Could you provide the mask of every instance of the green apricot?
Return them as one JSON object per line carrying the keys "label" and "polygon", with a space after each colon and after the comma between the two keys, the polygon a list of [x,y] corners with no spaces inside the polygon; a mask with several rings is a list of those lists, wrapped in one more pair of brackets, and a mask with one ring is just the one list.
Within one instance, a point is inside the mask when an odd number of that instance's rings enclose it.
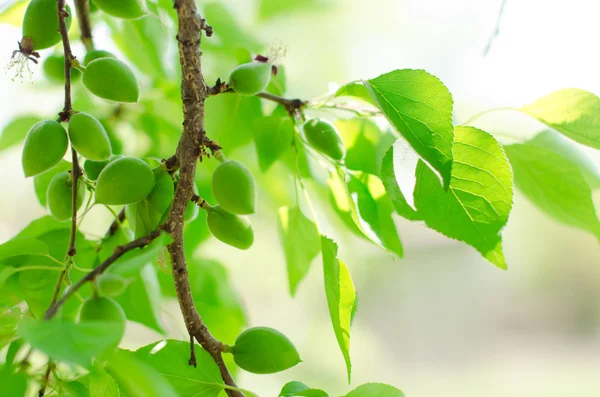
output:
{"label": "green apricot", "polygon": [[136,77],[130,68],[124,63],[116,59],[108,57],[96,59],[90,62],[84,71],[82,81],[86,88],[95,95],[101,98],[117,102],[134,103],[138,101],[139,97],[139,89]]}
{"label": "green apricot", "polygon": [[258,94],[266,89],[270,81],[271,75],[271,64],[260,62],[255,62],[251,63],[246,63],[238,66],[231,72],[228,85],[237,93],[241,95],[252,96]]}
{"label": "green apricot", "polygon": [[153,189],[155,182],[153,171],[148,164],[140,159],[132,157],[123,157],[109,163],[100,173],[97,180],[96,191],[96,202],[101,204],[112,205],[122,205],[135,203],[143,199],[149,195]]}
{"label": "green apricot", "polygon": [[26,177],[37,175],[51,168],[60,162],[67,150],[68,146],[68,138],[65,130],[59,122],[49,120],[39,122],[32,127],[29,131],[25,141],[22,156],[22,165]]}
{"label": "green apricot", "polygon": [[[44,60],[42,67],[45,75],[48,80],[55,83],[64,83],[64,56],[56,55],[50,55]],[[75,68],[71,68],[71,80],[78,80],[81,76],[81,72]]]}
{"label": "green apricot", "polygon": [[255,212],[256,200],[255,184],[253,176],[247,167],[239,161],[232,160],[228,160],[219,164],[213,173],[212,182],[212,190],[215,198],[223,208],[230,212],[240,214],[250,214]]}
{"label": "green apricot", "polygon": [[87,178],[91,180],[97,180],[100,173],[109,163],[119,158],[124,157],[121,155],[113,155],[107,160],[101,161],[85,160],[83,167]]}
{"label": "green apricot", "polygon": [[146,14],[144,3],[142,0],[94,0],[94,4],[101,10],[106,13],[115,17],[126,19],[136,19],[141,17]]}
{"label": "green apricot", "polygon": [[104,58],[116,58],[115,55],[110,52],[103,50],[94,50],[87,52],[84,58],[83,65],[87,65],[91,62],[97,59]]}
{"label": "green apricot", "polygon": [[110,140],[106,131],[100,122],[95,118],[87,113],[79,112],[70,117],[68,128],[68,133],[72,146],[84,157],[91,160],[98,161],[108,160],[112,153]]}
{"label": "green apricot", "polygon": [[118,325],[119,335],[110,335],[115,339],[115,343],[113,349],[109,349],[103,355],[109,354],[111,350],[116,349],[125,331],[126,323],[126,316],[124,310],[113,298],[96,296],[88,299],[82,305],[79,316],[79,322],[95,321],[110,322]]}
{"label": "green apricot", "polygon": [[109,273],[105,273],[96,279],[96,283],[99,293],[103,296],[114,297],[118,296],[122,294],[126,288],[128,284],[127,279],[115,274]]}
{"label": "green apricot", "polygon": [[269,374],[279,372],[290,368],[301,362],[298,352],[292,342],[284,335],[280,332],[274,329],[266,327],[257,327],[248,329],[240,334],[237,338],[232,351],[235,363],[241,368],[249,372],[259,374]]}
{"label": "green apricot", "polygon": [[[58,31],[58,21],[57,4],[56,0],[32,0],[28,5],[25,12],[23,21],[22,30],[23,38],[22,45],[27,42],[26,38],[33,42],[33,48],[29,49],[35,51],[49,48],[61,41],[61,37]],[[71,26],[71,13],[70,8],[67,4],[66,9],[69,15],[66,19],[67,29]]]}
{"label": "green apricot", "polygon": [[225,243],[234,247],[244,250],[248,249],[253,244],[254,238],[254,233],[251,225],[248,219],[244,216],[239,216],[226,211],[219,205],[207,209],[207,221],[208,227],[211,232],[216,238]]}
{"label": "green apricot", "polygon": [[[60,222],[71,218],[72,214],[72,186],[73,181],[69,172],[60,172],[52,178],[46,193],[46,201],[51,215]],[[82,186],[81,180],[78,181],[77,198],[77,208],[79,209],[83,203],[85,198],[85,190]]]}
{"label": "green apricot", "polygon": [[315,149],[325,155],[335,160],[339,161],[343,159],[345,155],[345,148],[338,132],[334,125],[327,121],[319,119],[311,119],[304,124],[304,130],[305,136],[309,144]]}

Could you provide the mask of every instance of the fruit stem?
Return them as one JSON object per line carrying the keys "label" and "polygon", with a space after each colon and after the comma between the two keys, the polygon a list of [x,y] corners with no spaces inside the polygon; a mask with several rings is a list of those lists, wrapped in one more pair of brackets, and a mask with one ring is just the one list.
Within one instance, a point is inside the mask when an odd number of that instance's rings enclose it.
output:
{"label": "fruit stem", "polygon": [[195,194],[194,194],[191,199],[190,201],[194,202],[197,205],[201,208],[208,211],[213,209],[214,207],[212,206],[205,200],[199,196]]}
{"label": "fruit stem", "polygon": [[75,5],[78,23],[80,28],[81,34],[81,40],[85,47],[88,52],[94,49],[94,44],[92,34],[92,28],[90,14],[90,8],[88,0],[75,0]]}
{"label": "fruit stem", "polygon": [[228,161],[227,160],[223,152],[220,149],[213,152],[213,157],[219,161],[222,162]]}

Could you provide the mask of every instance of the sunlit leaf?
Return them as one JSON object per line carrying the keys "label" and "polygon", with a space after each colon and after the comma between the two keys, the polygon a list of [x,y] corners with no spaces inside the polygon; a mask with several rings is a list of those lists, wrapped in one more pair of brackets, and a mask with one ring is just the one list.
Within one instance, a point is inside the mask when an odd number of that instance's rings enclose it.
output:
{"label": "sunlit leaf", "polygon": [[10,257],[22,255],[49,255],[48,246],[43,241],[30,237],[16,237],[0,245],[0,261]]}
{"label": "sunlit leaf", "polygon": [[[25,138],[29,130],[33,125],[42,120],[42,117],[31,115],[23,115],[25,116],[20,116],[10,121],[3,129],[0,135],[0,152],[1,152],[23,141]],[[2,13],[0,13],[0,22],[2,22]]]}
{"label": "sunlit leaf", "polygon": [[279,397],[328,397],[328,394],[322,390],[318,389],[313,389],[301,382],[296,381],[292,381],[287,383],[282,389],[279,394]]}
{"label": "sunlit leaf", "polygon": [[398,389],[390,385],[378,383],[368,383],[360,386],[355,389],[346,395],[346,397],[404,397],[404,394]]}
{"label": "sunlit leaf", "polygon": [[272,116],[264,117],[258,120],[254,133],[254,138],[258,156],[259,166],[263,172],[267,171],[273,163],[279,159],[285,152],[291,150],[295,132],[293,120],[286,114],[285,116]]}
{"label": "sunlit leaf", "polygon": [[391,146],[388,150],[382,161],[381,170],[381,180],[386,190],[388,196],[391,200],[397,213],[407,219],[412,220],[419,220],[419,216],[413,207],[409,205],[404,195],[399,186],[399,182],[397,178],[394,166],[396,153],[394,146]]}

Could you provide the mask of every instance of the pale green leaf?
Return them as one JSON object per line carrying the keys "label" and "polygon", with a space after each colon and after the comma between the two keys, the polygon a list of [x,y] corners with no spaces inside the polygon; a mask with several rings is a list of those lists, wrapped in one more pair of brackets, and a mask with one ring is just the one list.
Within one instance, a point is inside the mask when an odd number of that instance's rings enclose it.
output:
{"label": "pale green leaf", "polygon": [[505,155],[499,143],[488,133],[472,127],[455,127],[454,162],[449,190],[444,190],[434,172],[423,162],[419,161],[416,172],[417,180],[414,192],[415,205],[420,216],[430,227],[452,238],[463,241],[477,249],[487,260],[501,268],[507,268],[502,251],[500,234],[507,222],[512,205],[513,192],[511,170]]}
{"label": "pale green leaf", "polygon": [[295,130],[293,120],[287,115],[282,116],[274,116],[264,117],[257,120],[256,128],[254,130],[254,138],[260,167],[263,172],[267,171],[273,163],[279,159],[286,151],[291,151],[292,144],[294,139]]}
{"label": "pale green leaf", "polygon": [[135,353],[135,357],[142,362],[149,365],[164,379],[168,381],[179,396],[188,396],[217,397],[224,388],[224,384],[218,367],[211,355],[200,346],[195,345],[196,367],[189,365],[190,351],[189,342],[170,340],[164,340],[138,349]]}
{"label": "pale green leaf", "polygon": [[95,362],[89,375],[89,397],[120,397],[120,393],[119,388],[116,382],[102,367],[99,362]]}
{"label": "pale green leaf", "polygon": [[344,263],[337,258],[338,246],[334,241],[322,235],[322,249],[324,273],[324,281],[327,301],[334,332],[345,361],[347,369],[348,381],[350,384],[351,376],[350,343],[350,332],[352,312],[355,305],[356,295],[355,289],[348,269]]}
{"label": "pale green leaf", "polygon": [[407,219],[412,220],[419,220],[419,216],[413,207],[410,206],[407,201],[399,186],[394,167],[396,152],[394,146],[391,146],[382,160],[381,171],[381,180],[384,186],[388,196],[391,200],[397,213]]}
{"label": "pale green leaf", "polygon": [[217,38],[224,49],[231,51],[240,48],[246,49],[250,51],[257,52],[261,51],[263,46],[253,35],[251,30],[243,28],[243,24],[235,18],[226,6],[217,2],[203,4],[203,15],[213,28],[215,38],[210,40],[203,41],[203,46],[208,45],[210,47]]}
{"label": "pale green leaf", "polygon": [[[0,349],[3,349],[15,336],[17,332],[17,326],[22,314],[20,309],[17,307],[10,308],[8,309],[2,306],[0,309]],[[1,290],[2,294],[5,291]]]}
{"label": "pale green leaf", "polygon": [[318,389],[314,389],[301,382],[296,381],[292,381],[287,383],[282,389],[279,394],[279,397],[328,397],[328,394],[322,390]]}
{"label": "pale green leaf", "polygon": [[287,14],[295,15],[299,11],[303,11],[318,10],[322,13],[325,7],[330,6],[334,3],[332,0],[284,0],[286,1],[278,0],[260,0],[258,10],[258,14],[260,18],[265,20],[270,19]]}
{"label": "pale green leaf", "polygon": [[60,318],[49,320],[41,320],[30,318],[23,318],[19,323],[18,330],[21,337],[34,348],[46,354],[54,360],[68,362],[86,367],[90,365],[92,358],[101,357],[108,353],[118,345],[122,331],[122,323],[109,321],[83,321],[77,324],[71,321]]}
{"label": "pale green leaf", "polygon": [[335,92],[334,97],[350,97],[361,100],[370,104],[377,107],[377,103],[372,97],[365,85],[361,82],[352,82],[342,86]]}
{"label": "pale green leaf", "polygon": [[16,237],[0,245],[0,261],[14,256],[25,255],[49,255],[48,246],[43,241],[30,237]]}
{"label": "pale green leaf", "polygon": [[402,134],[421,158],[432,166],[441,176],[446,188],[450,182],[453,156],[452,152],[453,132],[452,115],[453,101],[450,92],[438,78],[422,70],[405,70],[396,70],[365,82],[370,94],[386,117],[398,132]]}
{"label": "pale green leaf", "polygon": [[504,146],[513,169],[515,184],[525,195],[529,199],[545,213],[563,223],[591,232],[600,238],[600,225],[592,198],[592,190],[589,182],[597,181],[596,170],[592,168],[584,154],[580,153],[567,142],[552,131],[545,131],[525,143]]}
{"label": "pale green leaf", "polygon": [[321,246],[319,233],[315,224],[304,215],[299,207],[290,208],[288,207],[281,207],[278,212],[279,216],[279,233],[283,248],[286,260],[289,286],[291,295],[294,296],[299,283],[305,277],[309,270],[312,260],[317,256],[320,251]]}
{"label": "pale green leaf", "polygon": [[[26,115],[24,116],[20,116],[12,120],[4,127],[0,136],[0,152],[1,152],[19,143],[24,140],[28,132],[33,125],[42,120],[42,117],[31,115]],[[0,22],[2,22],[2,13],[0,13]]]}
{"label": "pale green leaf", "polygon": [[522,107],[521,111],[537,119],[548,126],[562,133],[566,136],[582,144],[592,147],[596,149],[600,149],[600,98],[597,96],[585,90],[571,88],[557,91],[541,98],[532,104]]}
{"label": "pale green leaf", "polygon": [[404,394],[398,389],[390,385],[379,383],[368,383],[360,386],[355,389],[346,395],[346,397],[404,397]]}
{"label": "pale green leaf", "polygon": [[[170,382],[164,378],[161,374],[150,365],[138,359],[133,351],[119,350],[113,357],[106,367],[106,370],[117,383],[120,389],[132,397],[180,397],[180,396]],[[187,360],[183,362],[187,366]]]}
{"label": "pale green leaf", "polygon": [[3,396],[10,397],[20,397],[26,395],[27,383],[27,379],[23,371],[19,371],[11,365],[0,366],[0,383]]}

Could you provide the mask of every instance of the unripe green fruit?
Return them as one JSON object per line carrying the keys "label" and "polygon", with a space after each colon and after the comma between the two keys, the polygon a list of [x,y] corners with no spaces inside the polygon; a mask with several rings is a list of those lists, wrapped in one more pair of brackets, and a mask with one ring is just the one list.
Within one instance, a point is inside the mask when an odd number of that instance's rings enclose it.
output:
{"label": "unripe green fruit", "polygon": [[103,353],[104,357],[116,349],[125,331],[126,323],[126,316],[124,311],[120,305],[112,298],[95,296],[85,301],[81,308],[79,319],[80,322],[95,321],[110,322],[117,325],[117,328],[120,334],[114,335],[115,334],[109,336],[115,339],[114,346]]}
{"label": "unripe green fruit", "polygon": [[230,212],[240,214],[250,214],[255,212],[256,199],[255,184],[254,178],[249,170],[245,165],[238,161],[232,160],[227,160],[218,165],[213,174],[212,181],[212,190],[215,198],[223,208]]}
{"label": "unripe green fruit", "polygon": [[248,219],[244,216],[239,216],[226,211],[219,205],[208,209],[207,218],[208,227],[211,232],[216,238],[225,243],[234,247],[244,250],[248,249],[253,244],[254,236],[252,227]]}
{"label": "unripe green fruit", "polygon": [[[33,50],[37,51],[51,47],[61,41],[61,37],[58,30],[58,21],[57,4],[56,0],[32,0],[27,7],[24,16],[22,28],[23,37],[28,38],[33,41]],[[72,17],[66,17],[67,31],[70,26]],[[67,4],[66,10],[70,16],[71,14],[70,8]]]}
{"label": "unripe green fruit", "polygon": [[237,94],[250,96],[258,94],[266,89],[270,81],[271,75],[271,64],[260,62],[254,62],[252,63],[248,63],[237,66],[231,73],[229,79],[229,85]]}
{"label": "unripe green fruit", "polygon": [[[42,66],[45,75],[48,80],[55,83],[64,83],[64,56],[56,55],[49,55],[44,61]],[[73,81],[79,79],[81,76],[81,72],[75,68],[71,68],[71,80]]]}
{"label": "unripe green fruit", "polygon": [[[48,186],[46,197],[48,208],[52,216],[59,221],[70,219],[72,215],[72,179],[69,172],[61,172],[54,176]],[[78,180],[77,199],[77,208],[79,209],[83,203],[85,198],[85,191],[82,187],[81,180]]]}
{"label": "unripe green fruit", "polygon": [[95,4],[99,9],[108,14],[119,18],[128,19],[136,19],[141,17],[146,14],[146,11],[142,0],[93,0]]}
{"label": "unripe green fruit", "polygon": [[237,338],[232,351],[235,363],[241,368],[249,372],[259,374],[269,374],[279,372],[290,368],[301,362],[298,352],[292,342],[284,335],[280,332],[274,329],[265,327],[258,327],[248,329],[240,334]]}
{"label": "unripe green fruit", "polygon": [[83,65],[87,65],[93,61],[97,59],[104,58],[116,58],[115,55],[110,52],[103,50],[94,50],[87,52],[84,58]]}
{"label": "unripe green fruit", "polygon": [[118,275],[109,273],[105,273],[96,279],[96,283],[99,293],[103,296],[114,297],[118,296],[122,294],[126,288],[128,283],[126,279]]}
{"label": "unripe green fruit", "polygon": [[89,63],[84,71],[82,81],[86,88],[95,95],[101,98],[117,102],[134,103],[138,101],[139,97],[139,89],[136,77],[131,70],[125,63],[113,58],[106,57],[94,60]]}
{"label": "unripe green fruit", "polygon": [[29,131],[24,144],[22,159],[23,169],[26,177],[37,175],[51,168],[60,162],[67,150],[68,146],[68,139],[66,131],[61,124],[55,121],[47,120],[35,124]]}
{"label": "unripe green fruit", "polygon": [[109,163],[124,156],[120,155],[112,155],[108,160],[100,161],[86,160],[83,166],[85,173],[87,178],[91,180],[97,180],[100,173]]}
{"label": "unripe green fruit", "polygon": [[315,149],[325,155],[335,160],[339,161],[343,159],[345,155],[345,148],[338,132],[334,125],[327,121],[319,119],[312,119],[304,124],[304,130],[305,136],[309,144]]}
{"label": "unripe green fruit", "polygon": [[68,132],[71,143],[78,153],[90,160],[101,161],[109,159],[111,155],[111,145],[110,140],[106,131],[100,122],[95,118],[89,114],[80,112],[71,116],[68,126]]}
{"label": "unripe green fruit", "polygon": [[153,171],[147,163],[137,158],[131,157],[123,157],[109,163],[100,173],[97,180],[96,191],[96,202],[101,204],[112,205],[120,205],[131,204],[143,199],[148,196],[153,189],[155,182]]}

